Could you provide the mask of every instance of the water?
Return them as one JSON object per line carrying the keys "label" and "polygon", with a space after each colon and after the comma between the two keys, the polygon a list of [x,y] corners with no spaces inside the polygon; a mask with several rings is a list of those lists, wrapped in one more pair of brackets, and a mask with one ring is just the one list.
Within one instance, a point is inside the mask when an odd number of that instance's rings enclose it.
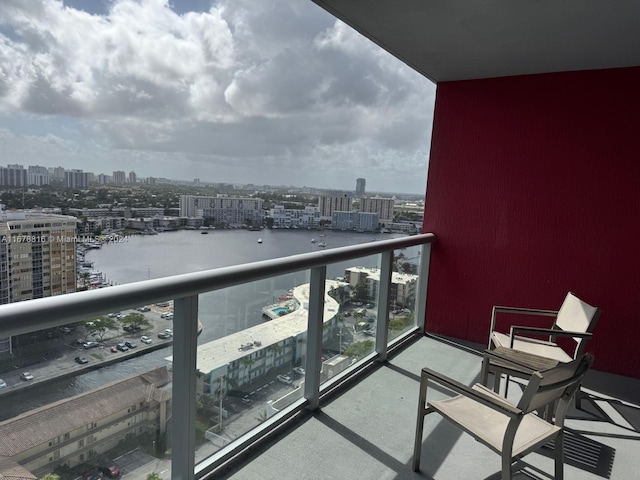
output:
{"label": "water", "polygon": [[[255,232],[244,230],[213,230],[204,235],[199,231],[184,230],[176,232],[166,232],[153,236],[140,235],[128,237],[126,242],[105,244],[101,249],[90,250],[84,258],[93,262],[93,269],[102,272],[109,283],[121,284],[287,256],[321,250],[317,243],[324,241],[328,248],[351,245],[397,237],[401,235],[328,232],[322,237],[318,231],[304,230],[266,230]],[[199,339],[199,345],[263,322],[261,308],[277,301],[277,297],[294,286],[308,281],[309,271],[301,271],[284,276],[199,295],[199,318],[204,327]],[[28,395],[20,395],[20,402],[4,402],[0,411],[0,421],[45,404],[91,390],[107,383],[166,364],[165,358],[171,355],[170,347],[64,380],[56,380],[30,390]],[[352,264],[328,265],[328,278],[344,275],[344,269]],[[377,256],[359,259],[356,264],[364,266],[377,266]]]}

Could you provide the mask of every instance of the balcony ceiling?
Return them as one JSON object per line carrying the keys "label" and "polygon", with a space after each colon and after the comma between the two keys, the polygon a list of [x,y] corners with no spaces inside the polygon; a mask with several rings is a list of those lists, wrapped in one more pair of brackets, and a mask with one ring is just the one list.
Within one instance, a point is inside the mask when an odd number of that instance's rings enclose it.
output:
{"label": "balcony ceiling", "polygon": [[614,2],[607,0],[391,0],[312,0],[317,4],[428,78],[435,82],[567,71],[640,66],[640,29],[636,26],[640,15],[640,3],[636,0],[622,0]]}

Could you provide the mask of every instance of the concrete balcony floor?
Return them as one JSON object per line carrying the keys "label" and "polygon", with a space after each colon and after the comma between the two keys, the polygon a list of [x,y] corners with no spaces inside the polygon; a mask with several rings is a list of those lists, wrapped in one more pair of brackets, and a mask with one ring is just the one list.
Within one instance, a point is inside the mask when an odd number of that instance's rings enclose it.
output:
{"label": "concrete balcony floor", "polygon": [[[478,345],[462,347],[428,337],[423,337],[341,393],[335,396],[317,412],[306,414],[302,419],[210,478],[235,480],[370,479],[500,479],[500,457],[434,413],[426,417],[421,472],[413,473],[411,464],[420,370],[426,365],[467,384],[478,381],[483,347]],[[625,480],[640,478],[640,381],[590,370],[582,389],[587,395],[582,404],[582,410],[571,409],[566,421],[567,433],[565,437],[565,479],[572,480],[606,479]],[[552,449],[545,447],[526,456],[514,468],[514,478],[542,480],[553,478]],[[447,395],[446,391],[429,386],[429,397]],[[515,398],[521,390],[513,381],[510,385],[509,396]]]}

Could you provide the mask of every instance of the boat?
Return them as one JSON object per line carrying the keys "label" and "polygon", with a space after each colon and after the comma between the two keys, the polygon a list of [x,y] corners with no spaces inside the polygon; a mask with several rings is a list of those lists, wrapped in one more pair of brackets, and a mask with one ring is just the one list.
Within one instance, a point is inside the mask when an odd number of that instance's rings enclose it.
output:
{"label": "boat", "polygon": [[312,238],[311,241],[311,243],[315,243],[318,241],[314,238]]}
{"label": "boat", "polygon": [[325,242],[321,242],[317,244],[318,246],[318,247],[322,248],[326,247],[326,243]]}
{"label": "boat", "polygon": [[203,235],[205,235],[209,233],[208,231],[201,231],[200,233]]}
{"label": "boat", "polygon": [[260,244],[263,242],[262,238],[258,238],[257,242]]}

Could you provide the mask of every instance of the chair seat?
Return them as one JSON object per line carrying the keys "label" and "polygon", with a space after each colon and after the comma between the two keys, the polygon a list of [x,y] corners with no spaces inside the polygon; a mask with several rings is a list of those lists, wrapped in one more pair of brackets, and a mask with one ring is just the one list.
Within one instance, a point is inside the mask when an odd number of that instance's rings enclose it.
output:
{"label": "chair seat", "polygon": [[494,331],[491,334],[492,339],[495,346],[509,347],[517,350],[553,359],[565,363],[572,361],[573,357],[569,356],[563,349],[554,343],[541,341],[534,339],[519,336],[514,338],[514,342],[512,347],[509,335]]}
{"label": "chair seat", "polygon": [[[428,402],[432,408],[459,426],[496,452],[501,453],[505,434],[510,418],[503,414],[463,395],[459,395],[445,400]],[[533,413],[525,415],[517,431],[513,445],[512,458],[530,451],[545,443],[550,438],[556,435],[561,428],[547,422]],[[475,384],[472,388],[491,396],[499,401],[504,402],[503,398],[480,384]]]}

